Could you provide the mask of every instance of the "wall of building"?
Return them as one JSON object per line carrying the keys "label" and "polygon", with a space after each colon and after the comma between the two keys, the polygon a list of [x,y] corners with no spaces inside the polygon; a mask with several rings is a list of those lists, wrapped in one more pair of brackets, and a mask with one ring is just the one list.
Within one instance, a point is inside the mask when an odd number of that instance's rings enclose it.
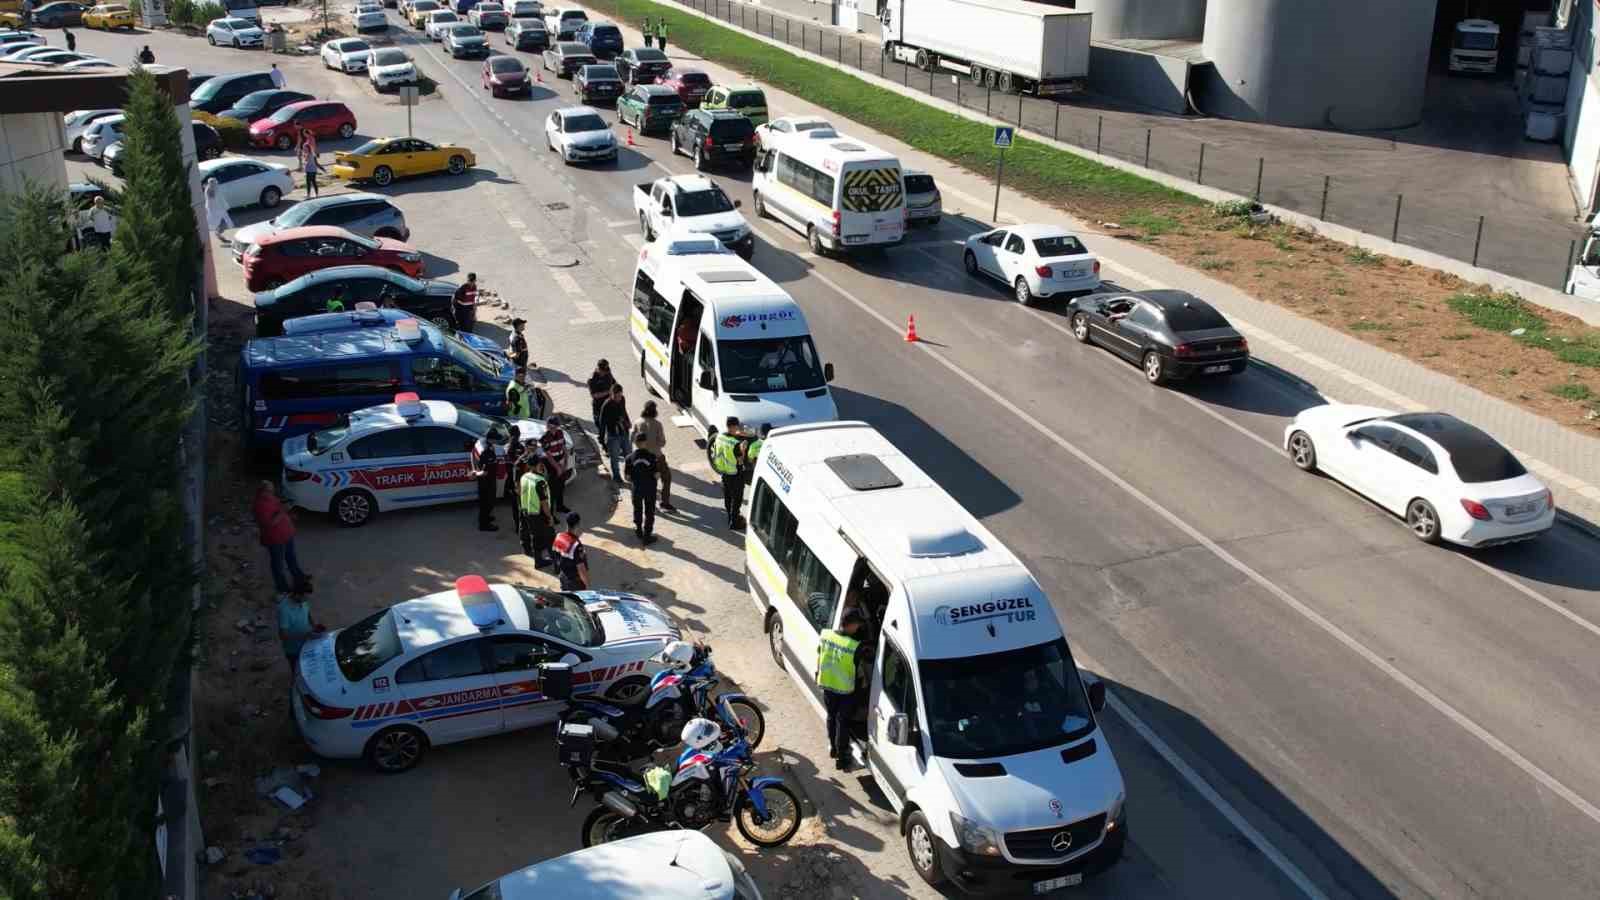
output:
{"label": "wall of building", "polygon": [[1088,85],[1091,91],[1181,116],[1189,111],[1185,95],[1190,78],[1190,65],[1186,60],[1132,50],[1105,43],[1093,43]]}
{"label": "wall of building", "polygon": [[21,112],[0,114],[0,193],[19,193],[28,185],[52,186],[64,193],[68,183],[65,162],[65,141],[61,114],[54,112]]}
{"label": "wall of building", "polygon": [[1573,65],[1570,72],[1566,104],[1566,128],[1563,138],[1573,190],[1580,207],[1591,210],[1596,207],[1597,180],[1600,176],[1600,86],[1596,70],[1600,65],[1596,50],[1600,48],[1600,17],[1591,3],[1573,5],[1571,12],[1571,25],[1573,29]]}
{"label": "wall of building", "polygon": [[[1092,40],[1127,38],[1170,40],[1199,40],[1206,23],[1207,0],[1076,0],[1072,5],[1076,10],[1093,12]],[[1234,0],[1215,0],[1216,3],[1230,3]]]}
{"label": "wall of building", "polygon": [[1227,0],[1206,5],[1203,47],[1213,66],[1193,84],[1199,107],[1208,114],[1291,126],[1353,130],[1391,129],[1414,125],[1421,119],[1431,35],[1436,9],[1432,3],[1385,0]]}

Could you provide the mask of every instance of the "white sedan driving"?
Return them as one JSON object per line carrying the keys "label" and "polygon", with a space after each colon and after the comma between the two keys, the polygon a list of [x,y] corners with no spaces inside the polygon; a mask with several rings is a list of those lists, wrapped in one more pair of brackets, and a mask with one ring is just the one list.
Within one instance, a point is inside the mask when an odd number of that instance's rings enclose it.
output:
{"label": "white sedan driving", "polygon": [[404,85],[409,85],[417,83],[419,75],[414,63],[404,50],[391,47],[385,47],[374,50],[368,61],[368,76],[375,90],[379,91]]}
{"label": "white sedan driving", "polygon": [[1018,302],[1028,306],[1041,299],[1091,293],[1101,288],[1100,263],[1076,236],[1058,226],[1046,225],[1019,225],[976,234],[966,240],[963,258],[965,269],[972,276],[985,275],[996,279],[1011,287]]}
{"label": "white sedan driving", "polygon": [[275,208],[293,187],[293,175],[287,167],[279,164],[243,157],[231,156],[198,162],[197,166],[202,184],[214,178],[218,186],[218,192],[230,210],[259,204],[265,208]]}
{"label": "white sedan driving", "polygon": [[1343,404],[1327,404],[1302,411],[1285,430],[1284,445],[1293,463],[1305,472],[1319,471],[1403,519],[1412,532],[1426,543],[1448,542],[1469,547],[1483,547],[1534,539],[1554,525],[1555,509],[1552,493],[1506,448],[1480,429],[1442,412],[1395,413],[1380,408]]}
{"label": "white sedan driving", "polygon": [[838,137],[837,131],[829,121],[820,117],[805,115],[792,115],[775,118],[756,127],[755,134],[758,146],[765,147],[767,141],[781,135],[802,134],[809,138],[822,139]]}
{"label": "white sedan driving", "polygon": [[328,41],[322,45],[320,54],[325,67],[348,73],[366,72],[372,48],[365,40],[358,38],[341,38]]}
{"label": "white sedan driving", "polygon": [[63,117],[63,123],[65,131],[65,138],[71,151],[77,153],[82,152],[82,140],[87,130],[95,121],[122,114],[120,109],[99,108],[74,110]]}
{"label": "white sedan driving", "polygon": [[207,42],[214,46],[228,46],[236,48],[259,47],[264,46],[264,34],[258,23],[247,19],[230,17],[213,20],[206,28]]}
{"label": "white sedan driving", "polygon": [[438,10],[429,14],[425,29],[425,35],[434,42],[441,42],[447,29],[460,24],[467,24],[463,18],[449,10]]}
{"label": "white sedan driving", "polygon": [[592,107],[577,106],[560,109],[548,115],[546,122],[547,147],[551,150],[559,153],[565,163],[605,160],[616,161],[619,152],[615,136],[599,112]]}

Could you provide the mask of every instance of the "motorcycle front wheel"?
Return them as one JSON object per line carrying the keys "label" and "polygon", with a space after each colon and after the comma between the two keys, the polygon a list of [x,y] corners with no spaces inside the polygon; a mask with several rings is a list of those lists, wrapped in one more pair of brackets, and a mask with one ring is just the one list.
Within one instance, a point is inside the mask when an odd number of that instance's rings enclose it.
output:
{"label": "motorcycle front wheel", "polygon": [[765,731],[764,715],[754,703],[746,699],[731,699],[726,702],[744,733],[747,744],[752,751],[759,747]]}
{"label": "motorcycle front wheel", "polygon": [[625,817],[605,806],[597,806],[586,818],[582,826],[582,846],[586,848],[659,829],[640,824],[637,820]]}
{"label": "motorcycle front wheel", "polygon": [[766,817],[761,816],[751,802],[748,792],[741,795],[735,813],[735,821],[740,834],[758,847],[773,847],[782,845],[790,841],[797,832],[802,818],[802,811],[798,796],[785,785],[765,785],[759,789],[766,809]]}

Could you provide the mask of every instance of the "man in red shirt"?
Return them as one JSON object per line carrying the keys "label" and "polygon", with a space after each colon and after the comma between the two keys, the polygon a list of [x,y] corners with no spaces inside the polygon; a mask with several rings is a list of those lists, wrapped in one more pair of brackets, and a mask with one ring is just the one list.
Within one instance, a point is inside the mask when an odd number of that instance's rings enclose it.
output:
{"label": "man in red shirt", "polygon": [[458,332],[472,333],[475,329],[478,301],[478,287],[475,273],[469,273],[466,282],[457,288],[454,294],[452,303],[455,321],[455,327]]}
{"label": "man in red shirt", "polygon": [[269,550],[269,562],[276,592],[281,595],[293,592],[307,593],[311,592],[311,578],[300,568],[294,545],[295,528],[289,513],[277,495],[275,485],[269,479],[259,482],[253,505],[253,511],[259,531],[261,544]]}

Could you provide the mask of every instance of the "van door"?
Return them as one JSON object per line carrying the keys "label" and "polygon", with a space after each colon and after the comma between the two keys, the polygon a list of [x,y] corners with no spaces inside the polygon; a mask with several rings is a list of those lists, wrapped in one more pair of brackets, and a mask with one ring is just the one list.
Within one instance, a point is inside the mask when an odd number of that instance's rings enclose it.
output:
{"label": "van door", "polygon": [[676,311],[669,300],[660,293],[652,277],[641,268],[636,272],[634,288],[634,311],[630,316],[630,341],[638,348],[641,355],[641,375],[648,383],[655,383],[665,390],[669,385],[671,362],[668,349]]}
{"label": "van door", "polygon": [[900,167],[892,161],[884,161],[844,167],[840,175],[834,206],[840,213],[840,241],[845,247],[900,242],[904,233],[904,198],[903,181]]}
{"label": "van door", "polygon": [[713,337],[703,328],[699,334],[698,350],[696,355],[691,393],[690,413],[701,425],[704,432],[714,428],[720,430],[722,422],[712,421],[712,413],[719,395],[719,380],[717,372]]}
{"label": "van door", "polygon": [[[868,721],[867,766],[898,812],[904,805],[910,788],[920,780],[924,767],[921,750],[922,736],[916,699],[915,676],[909,659],[891,635],[892,625],[883,629],[872,680]],[[910,745],[894,745],[888,738],[888,723],[897,713],[907,716]]]}

